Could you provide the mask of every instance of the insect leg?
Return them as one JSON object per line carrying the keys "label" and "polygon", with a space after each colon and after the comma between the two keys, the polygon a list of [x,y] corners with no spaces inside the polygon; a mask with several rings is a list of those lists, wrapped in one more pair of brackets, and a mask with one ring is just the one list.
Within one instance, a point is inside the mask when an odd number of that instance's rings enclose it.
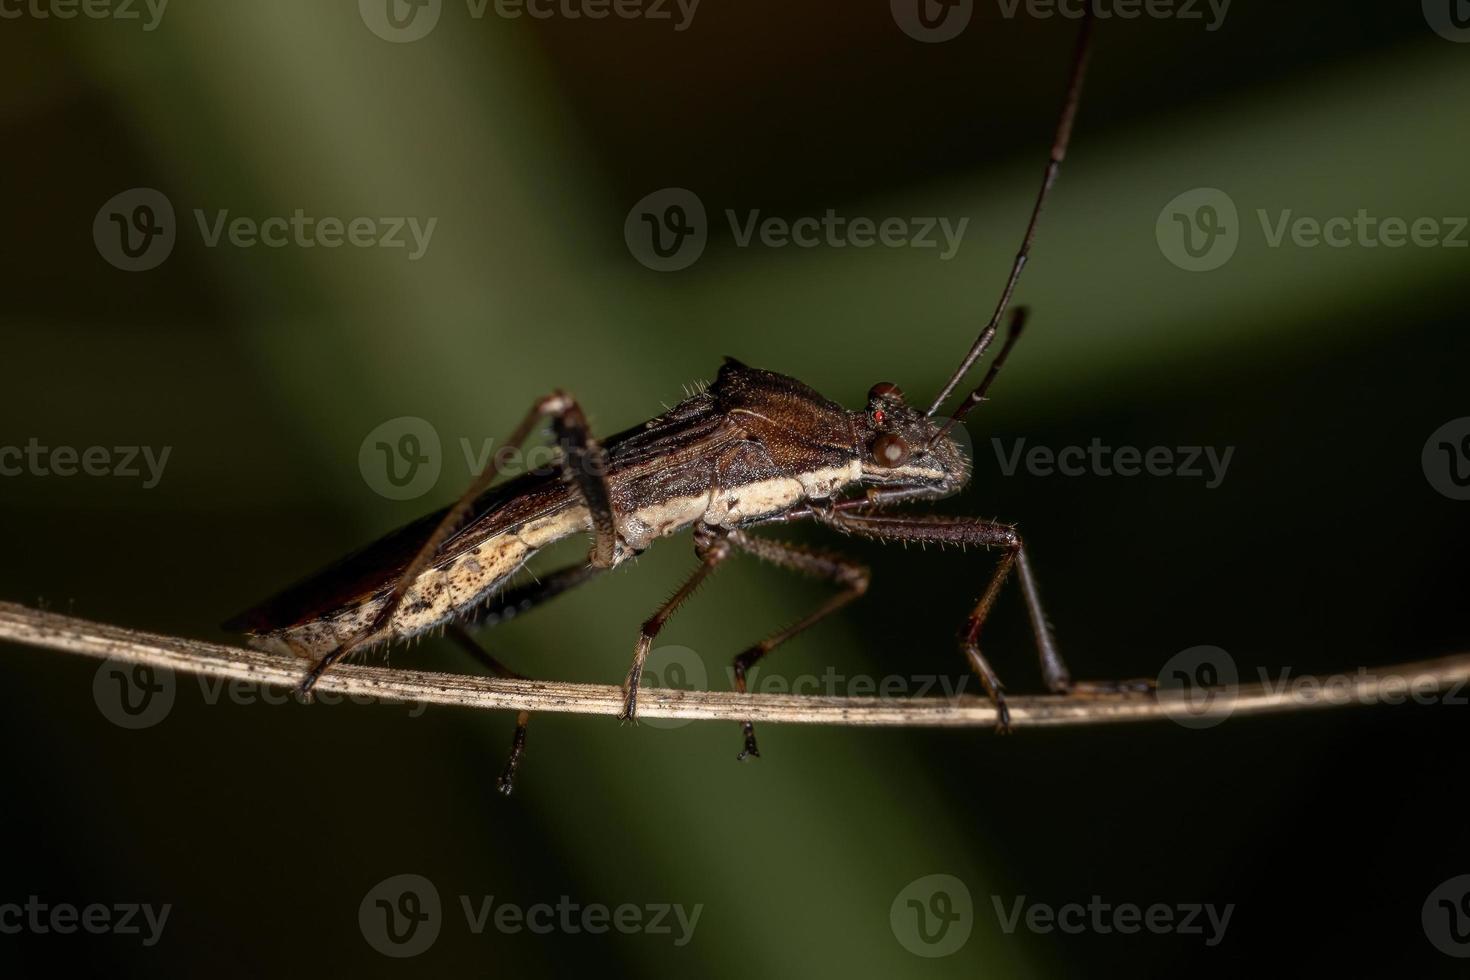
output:
{"label": "insect leg", "polygon": [[488,489],[505,465],[509,453],[525,441],[540,420],[549,417],[564,455],[563,465],[580,490],[590,511],[595,540],[589,559],[600,568],[613,564],[617,532],[605,476],[605,453],[590,435],[583,413],[574,399],[565,392],[557,391],[538,400],[514,430],[504,446],[493,454],[458,501],[449,509],[395,581],[381,607],[367,626],[322,657],[313,667],[298,689],[307,698],[316,682],[333,664],[370,641],[377,642],[402,604],[414,582],[430,567],[442,547],[454,534],[471,511],[477,498]]}
{"label": "insect leg", "polygon": [[642,672],[653,641],[672,615],[697,589],[712,572],[730,556],[731,548],[726,532],[700,523],[694,531],[696,553],[702,563],[671,596],[642,624],[635,648],[635,654],[624,684],[625,704],[619,718],[624,721],[636,720],[637,697]]}
{"label": "insect leg", "polygon": [[1004,552],[983,592],[972,610],[960,635],[961,647],[997,710],[997,730],[1004,733],[1010,730],[1009,712],[1005,702],[1003,685],[981,651],[978,640],[979,634],[1009,573],[1018,564],[1023,568],[1022,581],[1041,660],[1048,682],[1070,685],[1066,669],[1062,663],[1036,593],[1020,536],[1010,525],[982,519],[931,515],[871,515],[834,511],[826,514],[817,512],[818,519],[843,531],[882,541],[894,540],[994,547]]}
{"label": "insect leg", "polygon": [[[512,794],[514,778],[524,752],[527,727],[530,715],[529,711],[521,711],[518,715],[508,759],[496,784],[497,791],[506,796]],[[525,679],[522,675],[512,671],[482,647],[464,628],[457,624],[451,624],[445,632],[451,638],[497,676],[506,678]]]}
{"label": "insect leg", "polygon": [[525,613],[594,578],[607,569],[583,561],[540,576],[536,580],[505,589],[494,596],[482,607],[461,622],[467,629],[474,630],[496,626]]}
{"label": "insect leg", "polygon": [[[840,555],[736,532],[730,533],[729,540],[741,551],[779,566],[831,581],[840,586],[842,591],[826,600],[815,610],[800,620],[772,634],[736,656],[733,663],[735,688],[742,693],[746,693],[746,671],[774,648],[814,625],[864,594],[870,582],[870,572],[867,567]],[[737,758],[743,760],[750,756],[760,757],[752,721],[741,722],[745,745]]]}

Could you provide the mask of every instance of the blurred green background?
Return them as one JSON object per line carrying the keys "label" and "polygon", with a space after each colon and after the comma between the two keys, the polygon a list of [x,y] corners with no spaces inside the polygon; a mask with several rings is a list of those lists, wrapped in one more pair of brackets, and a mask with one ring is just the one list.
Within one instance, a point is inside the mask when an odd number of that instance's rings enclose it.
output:
{"label": "blurred green background", "polygon": [[[691,20],[504,17],[447,0],[427,37],[395,44],[369,29],[380,5],[212,2],[169,5],[159,21],[6,15],[0,27],[5,242],[0,445],[172,447],[162,480],[22,474],[0,478],[0,597],[150,630],[221,640],[224,616],[457,494],[468,477],[459,440],[501,439],[534,398],[559,385],[577,394],[604,434],[653,416],[728,355],[798,377],[854,408],[873,381],[895,380],[921,401],[937,389],[989,311],[1025,220],[1053,124],[1077,24],[980,6],[957,39],[919,44],[884,3],[701,2]],[[135,732],[110,723],[93,694],[96,663],[6,646],[0,728],[8,748],[0,901],[172,903],[159,944],[119,935],[0,935],[0,960],[14,976],[75,964],[120,975],[551,975],[563,973],[872,976],[1234,975],[1251,968],[1452,973],[1419,919],[1431,889],[1470,868],[1462,782],[1463,703],[1233,720],[1200,732],[1172,724],[1049,731],[875,731],[763,726],[761,761],[738,765],[734,724],[620,727],[612,718],[537,716],[515,797],[493,793],[513,720],[505,714],[400,707],[231,704],[183,677],[166,719]],[[1103,22],[1073,147],[1017,299],[1034,307],[1032,330],[970,429],[977,451],[973,486],[934,509],[1017,521],[1028,537],[1062,646],[1078,676],[1151,676],[1175,653],[1206,643],[1228,650],[1243,676],[1340,670],[1463,650],[1469,505],[1435,491],[1419,462],[1427,438],[1467,409],[1466,249],[1269,246],[1255,215],[1465,216],[1470,48],[1434,33],[1418,5],[1234,3],[1221,24],[1149,18]],[[875,568],[867,599],[771,656],[766,675],[963,679],[953,639],[990,559],[837,541]],[[694,564],[687,534],[534,615],[482,635],[499,657],[533,676],[615,683],[623,677],[638,624]],[[717,689],[735,652],[819,602],[825,587],[752,562],[732,562],[659,639],[691,652]],[[970,218],[961,250],[738,247],[723,215],[821,216],[829,207],[846,216]],[[207,247],[193,214],[286,215],[436,217],[429,249]],[[1089,901],[1235,904],[1223,943],[1185,935],[1005,932],[993,903]],[[1236,447],[1226,480],[1003,474],[992,444],[1083,445]],[[519,904],[703,906],[691,942],[659,934],[473,933],[461,897]],[[636,262],[622,232],[634,202],[666,186],[694,190],[710,214],[709,247],[687,270],[657,273]],[[404,873],[428,877],[445,905],[438,941],[411,960],[380,956],[359,928],[358,906],[380,881]],[[177,244],[156,269],[130,273],[105,262],[91,228],[104,201],[137,186],[160,190],[176,212]],[[1155,239],[1161,208],[1195,187],[1221,188],[1240,210],[1237,252],[1213,272],[1181,270]],[[442,475],[423,497],[395,502],[375,492],[358,465],[365,436],[400,415],[425,419],[443,440]],[[933,873],[959,877],[974,900],[973,933],[953,956],[917,957],[890,925],[890,907],[910,883]],[[987,648],[1013,693],[1041,688],[1019,600],[1008,589]],[[438,639],[391,654],[395,665],[476,670]]]}

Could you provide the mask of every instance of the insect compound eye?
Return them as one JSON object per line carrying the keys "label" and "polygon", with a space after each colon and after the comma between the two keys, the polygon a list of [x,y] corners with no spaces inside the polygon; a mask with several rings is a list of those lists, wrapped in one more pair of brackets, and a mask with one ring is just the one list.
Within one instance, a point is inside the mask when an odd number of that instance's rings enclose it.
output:
{"label": "insect compound eye", "polygon": [[908,444],[902,437],[895,434],[889,433],[880,436],[873,441],[870,447],[873,459],[877,464],[885,467],[892,468],[902,465],[909,458],[910,452]]}
{"label": "insect compound eye", "polygon": [[879,382],[870,389],[868,396],[868,402],[897,400],[901,401],[903,397],[903,392],[897,385],[890,382]]}

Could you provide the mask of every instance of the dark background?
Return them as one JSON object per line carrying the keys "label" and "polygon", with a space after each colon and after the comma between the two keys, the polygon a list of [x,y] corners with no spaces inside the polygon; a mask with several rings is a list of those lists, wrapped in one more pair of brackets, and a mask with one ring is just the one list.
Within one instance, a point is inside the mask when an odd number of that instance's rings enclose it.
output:
{"label": "dark background", "polygon": [[[396,45],[372,34],[351,2],[171,5],[152,32],[135,22],[22,18],[0,22],[4,282],[0,445],[173,447],[163,479],[0,477],[0,597],[134,627],[222,641],[225,615],[456,494],[467,477],[457,439],[502,438],[532,399],[557,385],[578,393],[601,433],[637,424],[731,355],[796,376],[855,408],[872,382],[891,378],[922,400],[936,390],[990,309],[1024,222],[1062,89],[1076,22],[978,10],[955,41],[922,45],[900,31],[886,3],[703,2],[684,32],[665,21],[474,18],[450,0],[428,38]],[[215,703],[185,676],[166,719],[136,732],[112,724],[94,693],[97,663],[7,645],[0,708],[6,763],[0,902],[173,904],[161,942],[148,949],[130,935],[0,935],[0,961],[13,976],[80,964],[122,975],[403,974],[692,973],[705,976],[1237,975],[1244,969],[1462,974],[1426,937],[1420,910],[1438,884],[1470,870],[1462,778],[1466,705],[1441,703],[1229,720],[1205,731],[1164,723],[1015,734],[763,727],[761,761],[739,765],[733,724],[621,727],[611,718],[538,716],[515,797],[493,793],[512,719],[465,710]],[[1416,4],[1238,3],[1215,32],[1194,20],[1105,21],[1072,150],[1018,298],[1034,308],[1033,326],[987,405],[971,418],[977,476],[966,493],[934,509],[1018,521],[1029,540],[1062,646],[1079,676],[1152,676],[1177,652],[1208,643],[1228,651],[1243,678],[1346,670],[1463,650],[1469,505],[1436,492],[1419,463],[1429,433],[1467,410],[1466,250],[1267,247],[1254,214],[1464,216],[1470,48],[1436,35]],[[867,599],[772,657],[772,675],[964,676],[952,639],[990,560],[841,542],[875,568]],[[693,563],[686,535],[548,609],[485,636],[504,660],[536,676],[617,683],[639,623]],[[823,586],[740,561],[719,574],[660,639],[693,652],[718,689],[732,654],[821,599]],[[424,259],[385,249],[205,248],[192,209],[250,215],[418,215],[440,219]],[[958,258],[915,249],[736,248],[723,209],[764,214],[971,217]],[[1003,475],[990,440],[1083,446],[1096,436],[1111,445],[1236,447],[1220,488],[1187,478]],[[704,905],[692,942],[676,949],[667,935],[471,934],[458,895],[515,903]],[[1197,936],[1004,933],[991,903],[1234,903],[1222,944]],[[710,247],[689,270],[658,274],[633,261],[621,232],[633,202],[666,185],[695,190],[712,216]],[[104,262],[90,234],[95,213],[114,193],[140,186],[160,189],[178,212],[178,245],[159,268],[130,274]],[[1177,269],[1154,240],[1160,209],[1191,187],[1220,187],[1239,205],[1243,237],[1234,258],[1211,273]],[[357,906],[376,883],[403,872],[429,877],[446,905],[440,939],[416,959],[385,959],[363,938]],[[356,462],[366,434],[397,415],[428,419],[445,441],[443,476],[422,499],[392,502],[372,491]],[[937,872],[961,878],[974,899],[974,932],[958,954],[915,957],[890,927],[889,907],[909,882]],[[1020,602],[1008,589],[987,646],[1013,693],[1040,689]],[[472,671],[463,655],[438,640],[393,653],[394,664]]]}

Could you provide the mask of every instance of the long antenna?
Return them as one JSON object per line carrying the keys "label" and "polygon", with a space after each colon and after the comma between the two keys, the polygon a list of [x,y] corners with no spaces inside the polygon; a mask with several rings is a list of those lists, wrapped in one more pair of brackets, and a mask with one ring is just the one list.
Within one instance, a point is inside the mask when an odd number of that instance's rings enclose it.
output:
{"label": "long antenna", "polygon": [[1007,358],[1023,331],[1028,314],[1028,307],[1020,306],[1013,309],[1007,337],[1000,350],[981,382],[955,410],[951,417],[947,420],[930,441],[931,445],[948,433],[951,428],[962,420],[969,411],[983,402],[988,391],[998,375]]}
{"label": "long antenna", "polygon": [[[1054,137],[1052,149],[1021,245],[994,313],[969,350],[962,362],[936,398],[926,414],[931,416],[935,414],[992,342],[1028,259],[1040,216],[1066,154],[1079,102],[1095,25],[1091,4],[1085,6],[1084,19],[1074,52],[1069,83]],[[966,401],[964,411],[957,411],[953,421],[959,421],[976,402],[973,398]]]}

